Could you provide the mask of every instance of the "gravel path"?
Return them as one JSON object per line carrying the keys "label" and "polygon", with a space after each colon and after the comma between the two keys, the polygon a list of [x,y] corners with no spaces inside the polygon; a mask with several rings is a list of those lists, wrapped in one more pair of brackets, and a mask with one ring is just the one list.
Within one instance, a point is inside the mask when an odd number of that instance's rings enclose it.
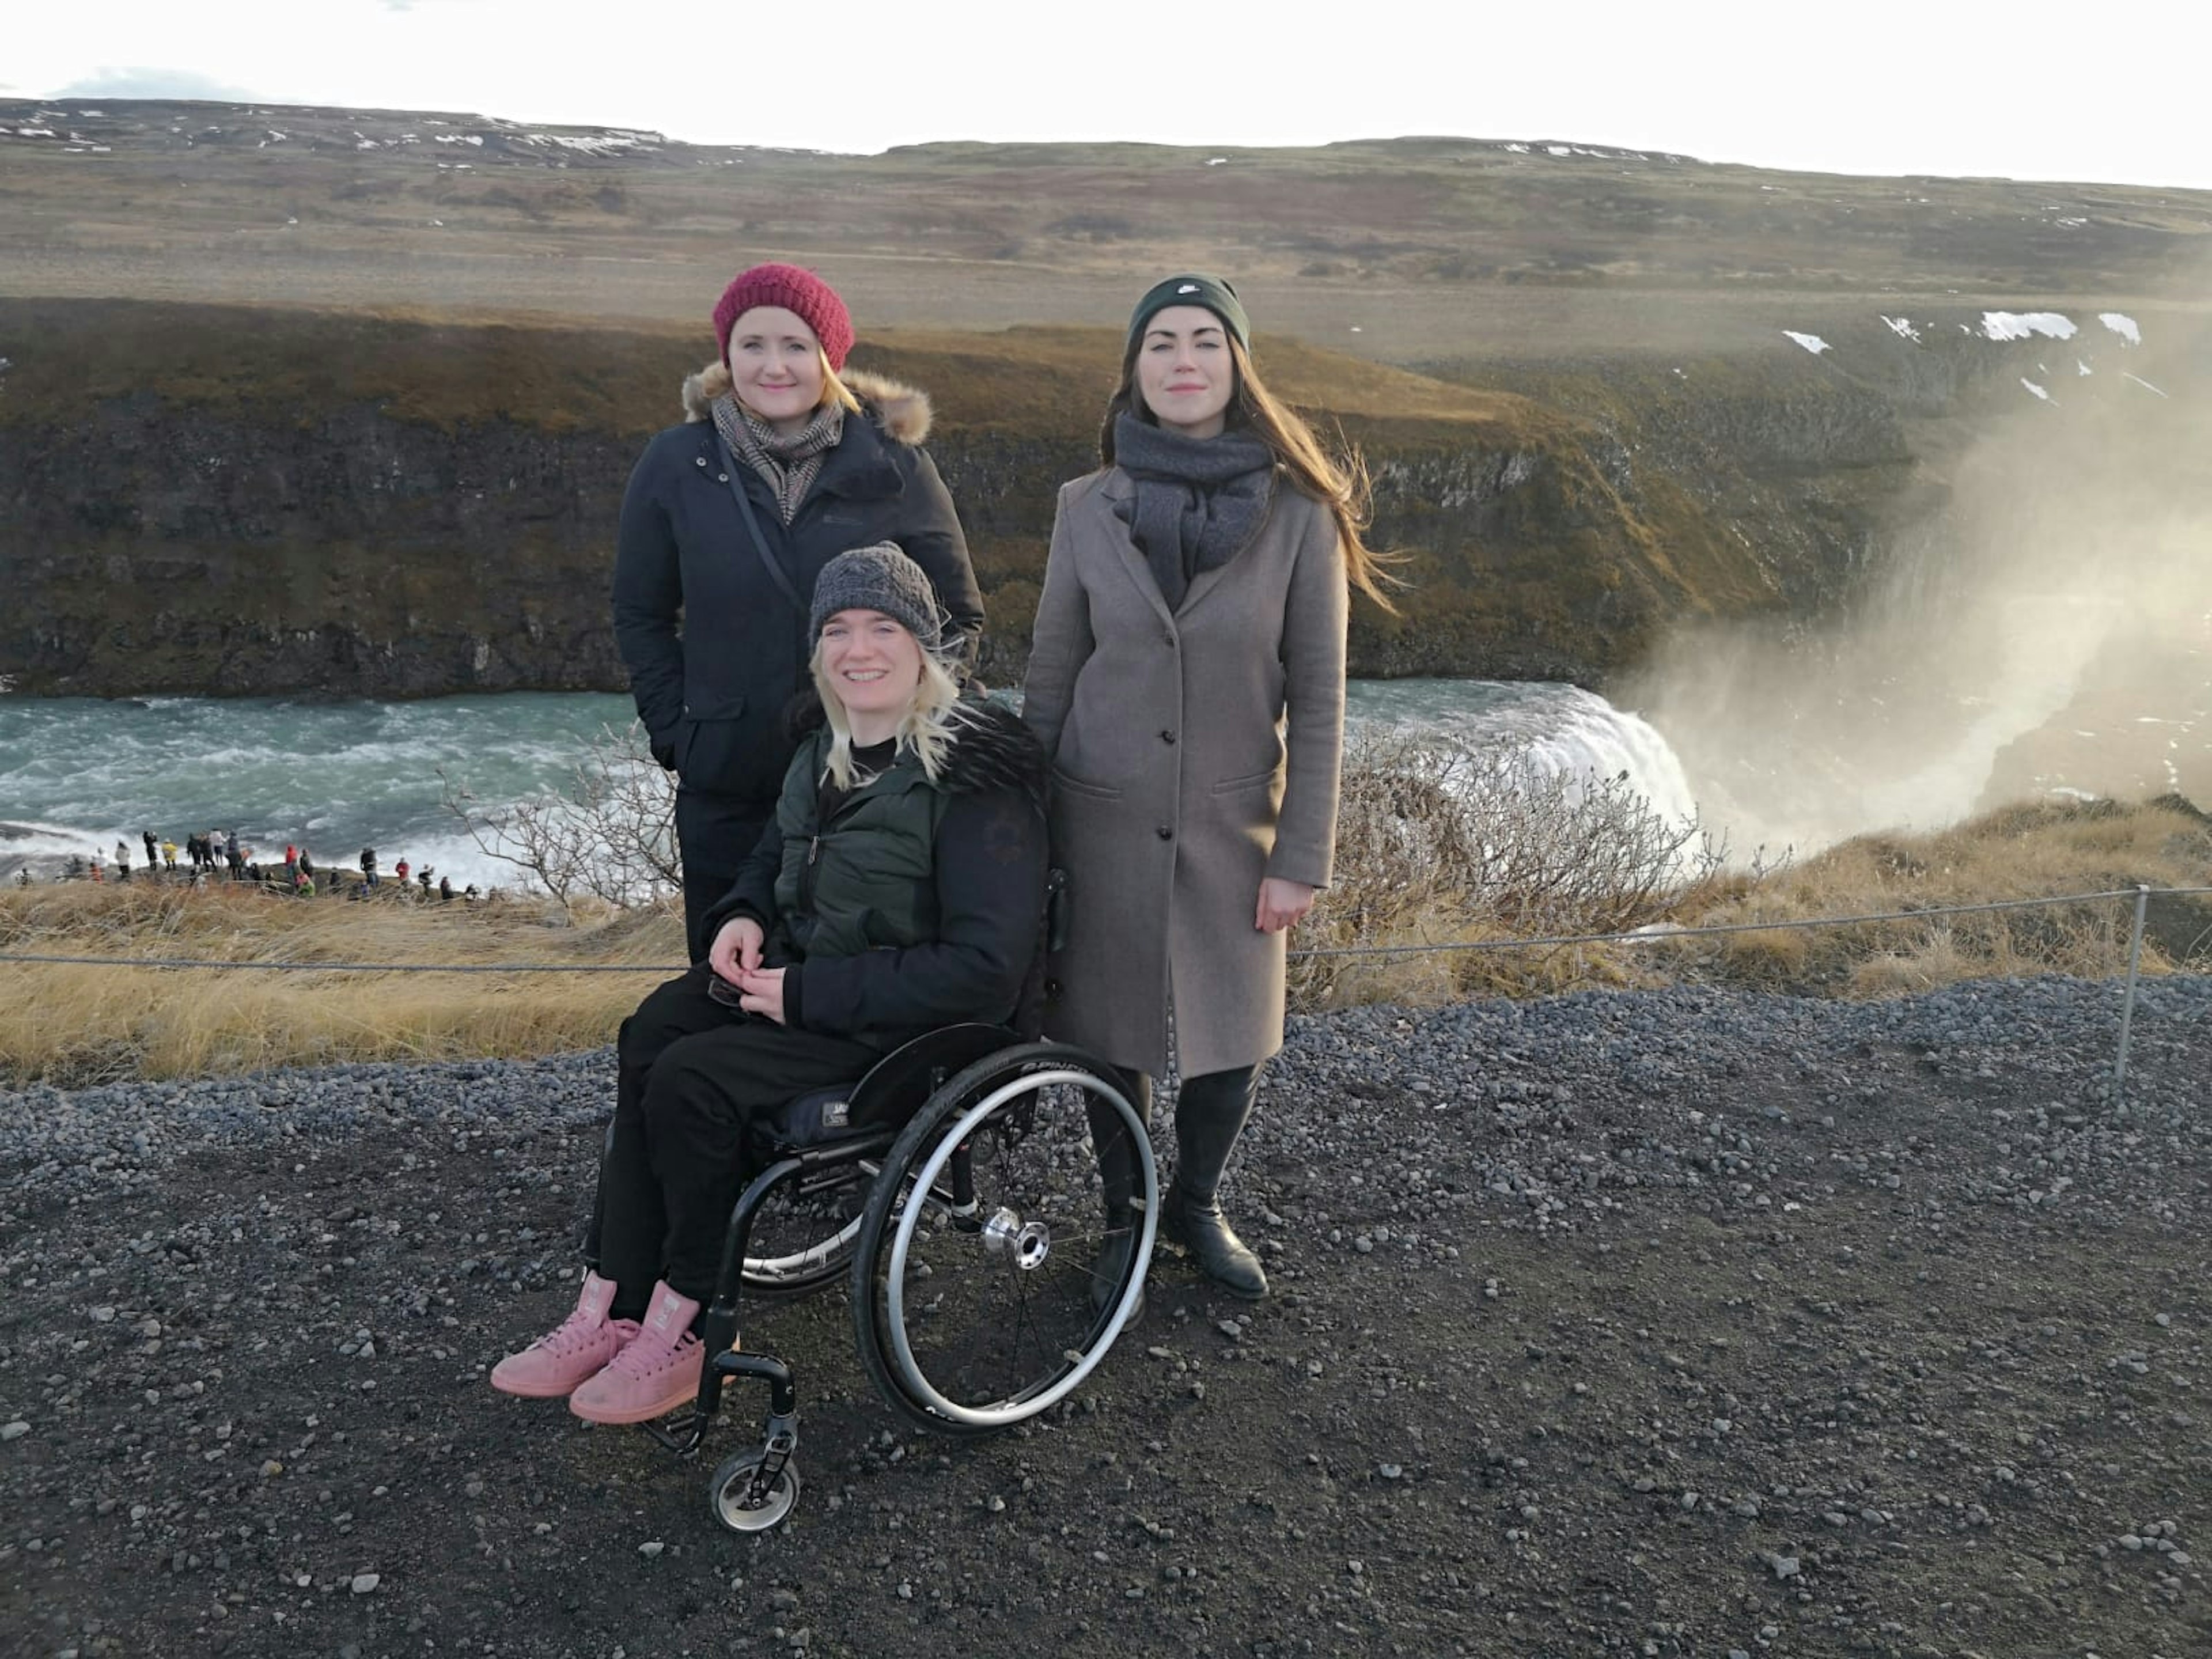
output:
{"label": "gravel path", "polygon": [[[1218,1297],[1172,1257],[1156,1264],[1149,1312],[1069,1410],[997,1439],[958,1443],[908,1431],[860,1376],[842,1291],[752,1316],[747,1339],[793,1361],[806,1413],[802,1505],[779,1534],[736,1540],[707,1518],[704,1466],[488,1389],[484,1370],[570,1299],[569,1238],[611,1091],[610,1052],[525,1063],[339,1067],[232,1081],[0,1093],[0,1651],[43,1654],[619,1656],[1121,1651],[1234,1654],[2197,1656],[2212,1650],[2202,1552],[2212,1548],[2212,978],[2147,983],[2124,1104],[2109,1097],[2118,988],[2063,980],[1982,983],[1870,1006],[1686,991],[1342,1012],[1297,1025],[1228,1194],[1278,1283],[1257,1307]],[[709,1443],[719,1458],[751,1433],[744,1416]]]}

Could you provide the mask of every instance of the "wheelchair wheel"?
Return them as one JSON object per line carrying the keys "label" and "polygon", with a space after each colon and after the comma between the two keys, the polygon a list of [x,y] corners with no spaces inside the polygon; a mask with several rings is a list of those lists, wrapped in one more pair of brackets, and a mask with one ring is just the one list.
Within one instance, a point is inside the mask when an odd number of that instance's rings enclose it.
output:
{"label": "wheelchair wheel", "polygon": [[717,1468],[708,1489],[710,1511],[717,1522],[731,1530],[743,1533],[765,1531],[781,1524],[795,1505],[801,1487],[795,1462],[787,1462],[763,1500],[756,1506],[747,1504],[754,1473],[763,1462],[763,1452],[756,1449],[731,1457]]}
{"label": "wheelchair wheel", "polygon": [[[854,1313],[861,1358],[873,1382],[896,1407],[927,1427],[962,1435],[988,1432],[1032,1418],[1065,1398],[1094,1370],[1139,1303],[1158,1214],[1158,1175],[1145,1125],[1110,1068],[1073,1048],[1041,1042],[1001,1051],[963,1071],[929,1097],[892,1147],[868,1197],[854,1267]],[[1123,1203],[1108,1213],[1109,1167]]]}
{"label": "wheelchair wheel", "polygon": [[742,1268],[742,1284],[748,1297],[774,1300],[811,1293],[845,1274],[859,1239],[868,1181],[877,1166],[871,1163],[857,1163],[787,1180],[769,1196],[757,1212]]}

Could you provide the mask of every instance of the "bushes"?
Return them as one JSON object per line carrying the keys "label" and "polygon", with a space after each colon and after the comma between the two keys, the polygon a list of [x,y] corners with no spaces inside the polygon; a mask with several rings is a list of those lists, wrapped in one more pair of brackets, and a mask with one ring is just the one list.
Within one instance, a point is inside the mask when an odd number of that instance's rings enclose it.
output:
{"label": "bushes", "polygon": [[[1670,916],[1685,898],[1720,880],[1721,853],[1696,824],[1663,819],[1622,775],[1608,777],[1550,772],[1514,752],[1471,750],[1448,739],[1370,730],[1353,733],[1346,754],[1335,879],[1293,940],[1300,951],[1548,938],[1628,931]],[[1293,1004],[1308,1010],[1376,1000],[1420,1001],[1474,993],[1535,992],[1636,979],[1632,947],[1613,945],[1528,950],[1464,950],[1381,957],[1307,954],[1291,963]]]}
{"label": "bushes", "polygon": [[585,898],[621,908],[681,896],[682,881],[674,829],[675,777],[654,761],[641,722],[634,720],[619,731],[605,726],[576,762],[567,793],[548,790],[519,802],[497,818],[480,813],[465,782],[440,771],[445,805],[483,854],[517,866],[567,909]]}

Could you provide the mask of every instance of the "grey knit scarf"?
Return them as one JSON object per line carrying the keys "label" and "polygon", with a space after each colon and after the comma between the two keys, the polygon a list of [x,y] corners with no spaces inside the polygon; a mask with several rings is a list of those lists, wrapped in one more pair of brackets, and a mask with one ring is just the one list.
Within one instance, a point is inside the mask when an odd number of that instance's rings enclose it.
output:
{"label": "grey knit scarf", "polygon": [[1226,431],[1212,439],[1196,440],[1149,424],[1124,411],[1115,422],[1115,462],[1136,483],[1133,499],[1117,506],[1171,611],[1180,607],[1195,575],[1225,564],[1252,542],[1266,518],[1273,484],[1273,454],[1261,438],[1243,431]]}
{"label": "grey knit scarf", "polygon": [[716,428],[736,456],[765,478],[775,497],[781,521],[788,526],[821,471],[826,453],[841,441],[846,410],[834,401],[824,405],[801,432],[787,439],[744,406],[732,392],[714,399],[711,410]]}

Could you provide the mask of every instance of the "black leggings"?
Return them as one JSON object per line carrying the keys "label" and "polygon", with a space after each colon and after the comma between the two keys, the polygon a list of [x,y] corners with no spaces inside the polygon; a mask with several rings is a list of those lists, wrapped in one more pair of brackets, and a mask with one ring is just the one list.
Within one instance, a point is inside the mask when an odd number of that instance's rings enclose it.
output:
{"label": "black leggings", "polygon": [[859,1079],[881,1057],[879,1050],[843,1037],[799,1030],[727,1008],[708,995],[710,971],[700,966],[654,990],[623,1025],[619,1040],[617,1103],[600,1171],[594,1216],[584,1253],[598,1272],[617,1285],[614,1316],[635,1318],[645,1310],[656,1279],[703,1304],[713,1291],[730,1213],[753,1172],[746,1158],[747,1129],[753,1117],[807,1092]]}

